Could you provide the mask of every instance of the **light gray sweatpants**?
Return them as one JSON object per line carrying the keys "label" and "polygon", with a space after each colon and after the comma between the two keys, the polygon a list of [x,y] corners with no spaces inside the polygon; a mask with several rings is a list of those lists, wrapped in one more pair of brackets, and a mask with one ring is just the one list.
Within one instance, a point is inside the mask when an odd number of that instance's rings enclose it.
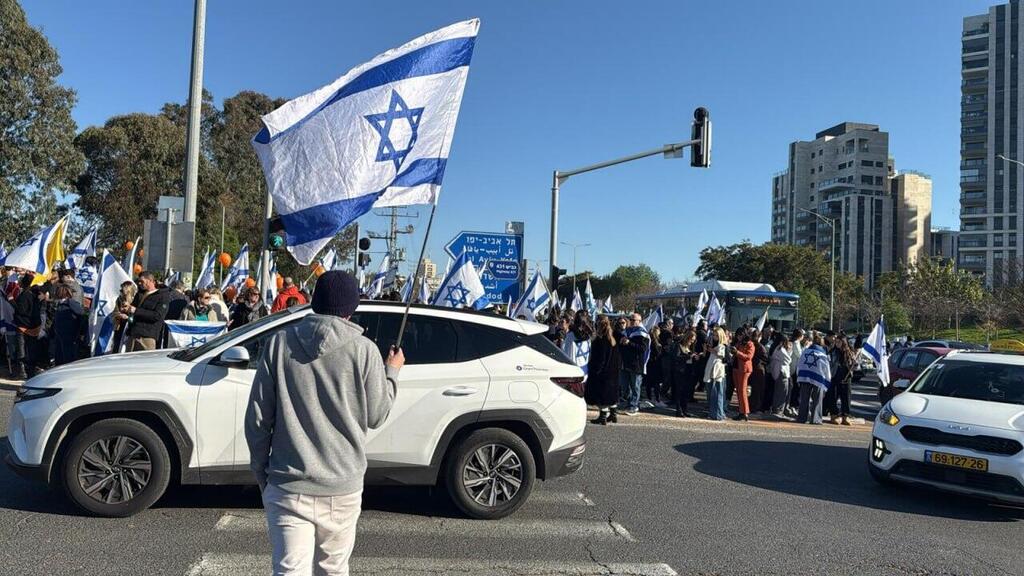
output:
{"label": "light gray sweatpants", "polygon": [[262,495],[272,547],[273,576],[349,576],[349,561],[355,542],[357,522],[361,511],[361,491],[344,496],[315,496],[289,493],[272,484],[268,484]]}

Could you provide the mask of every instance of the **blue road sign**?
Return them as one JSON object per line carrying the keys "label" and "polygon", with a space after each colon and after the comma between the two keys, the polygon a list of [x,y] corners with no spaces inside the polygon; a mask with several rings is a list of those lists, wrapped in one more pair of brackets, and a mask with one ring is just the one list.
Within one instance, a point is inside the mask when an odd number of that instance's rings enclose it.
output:
{"label": "blue road sign", "polygon": [[477,268],[484,267],[481,278],[489,301],[495,304],[506,304],[511,296],[513,303],[519,300],[521,287],[520,281],[522,256],[523,236],[519,234],[512,234],[462,231],[444,247],[450,257],[456,260],[464,251]]}

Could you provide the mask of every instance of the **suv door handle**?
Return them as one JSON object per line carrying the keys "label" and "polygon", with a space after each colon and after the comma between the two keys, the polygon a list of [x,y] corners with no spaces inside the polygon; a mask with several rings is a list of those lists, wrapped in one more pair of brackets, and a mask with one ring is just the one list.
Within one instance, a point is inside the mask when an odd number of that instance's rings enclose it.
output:
{"label": "suv door handle", "polygon": [[444,390],[442,395],[458,397],[462,396],[467,396],[475,394],[479,391],[477,388],[466,386],[456,386]]}

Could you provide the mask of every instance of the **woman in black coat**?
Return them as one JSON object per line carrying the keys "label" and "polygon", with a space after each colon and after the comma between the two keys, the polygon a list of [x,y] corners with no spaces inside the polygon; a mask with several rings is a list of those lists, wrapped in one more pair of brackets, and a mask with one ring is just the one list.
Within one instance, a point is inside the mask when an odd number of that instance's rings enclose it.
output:
{"label": "woman in black coat", "polygon": [[617,422],[615,409],[619,395],[619,374],[621,366],[621,359],[611,325],[607,317],[601,314],[597,320],[594,339],[591,344],[591,349],[587,371],[588,375],[585,390],[585,399],[588,404],[595,405],[599,408],[599,416],[591,423],[604,425],[608,422]]}

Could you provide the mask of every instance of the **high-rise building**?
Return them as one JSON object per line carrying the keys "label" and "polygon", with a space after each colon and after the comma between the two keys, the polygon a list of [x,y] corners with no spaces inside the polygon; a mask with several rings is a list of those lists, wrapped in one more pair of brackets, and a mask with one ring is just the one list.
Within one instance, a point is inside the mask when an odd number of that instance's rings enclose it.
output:
{"label": "high-rise building", "polygon": [[1024,169],[1015,164],[1001,160],[998,156],[1019,160],[1024,149],[1024,129],[1019,128],[1021,111],[1019,70],[1024,54],[1020,42],[1020,8],[1018,0],[990,7],[988,13],[964,18],[962,31],[961,168],[959,267],[977,274],[989,274],[1004,261],[1019,258],[1018,245],[1024,232],[1024,218],[1020,214],[1024,201]]}
{"label": "high-rise building", "polygon": [[896,174],[893,160],[888,155],[888,133],[871,124],[845,122],[816,134],[814,141],[799,141],[789,144],[789,167],[772,178],[772,241],[813,247],[826,254],[830,254],[834,232],[836,270],[849,272],[863,278],[866,286],[871,287],[880,274],[927,254],[931,212],[931,179],[924,175],[912,172]]}

